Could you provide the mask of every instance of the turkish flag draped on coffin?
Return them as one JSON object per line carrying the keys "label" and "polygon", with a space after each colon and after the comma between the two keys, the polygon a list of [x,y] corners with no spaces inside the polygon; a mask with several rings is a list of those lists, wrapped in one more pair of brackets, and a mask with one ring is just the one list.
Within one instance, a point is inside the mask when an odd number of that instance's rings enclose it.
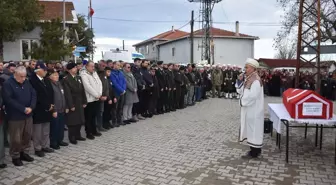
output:
{"label": "turkish flag draped on coffin", "polygon": [[290,88],[283,93],[283,103],[291,117],[295,119],[331,119],[333,115],[333,103],[330,101],[321,96],[317,93],[313,91],[309,90],[296,89]]}

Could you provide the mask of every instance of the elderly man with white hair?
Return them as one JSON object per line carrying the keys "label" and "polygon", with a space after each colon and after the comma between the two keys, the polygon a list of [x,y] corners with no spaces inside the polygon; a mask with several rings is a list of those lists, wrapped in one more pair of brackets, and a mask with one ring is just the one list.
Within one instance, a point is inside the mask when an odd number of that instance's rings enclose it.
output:
{"label": "elderly man with white hair", "polygon": [[[27,79],[27,72],[25,67],[21,66],[16,68],[13,76],[8,80],[4,84],[2,88],[2,95],[4,103],[6,110],[8,122],[8,130],[10,138],[10,156],[12,157],[12,161],[15,166],[21,166],[23,165],[22,161],[32,162],[35,159],[28,155],[30,148],[30,143],[32,135],[33,120],[32,115],[33,115],[33,111],[36,105],[36,93],[31,85]],[[4,155],[2,152],[0,158],[3,159]],[[3,167],[6,166],[2,164]]]}
{"label": "elderly man with white hair", "polygon": [[241,116],[240,137],[240,143],[247,139],[247,143],[251,149],[243,158],[247,159],[256,158],[261,154],[261,149],[263,144],[264,118],[264,101],[263,84],[257,72],[257,68],[259,67],[259,63],[253,59],[247,59],[245,66],[245,80],[243,75],[238,76],[240,81],[244,80],[244,82],[237,87],[237,91],[240,95]]}

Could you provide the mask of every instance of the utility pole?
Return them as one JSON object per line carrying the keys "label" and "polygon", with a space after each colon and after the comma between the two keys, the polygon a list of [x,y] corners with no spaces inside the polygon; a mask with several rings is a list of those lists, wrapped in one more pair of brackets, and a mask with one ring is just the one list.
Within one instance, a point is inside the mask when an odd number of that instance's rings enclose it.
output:
{"label": "utility pole", "polygon": [[192,11],[191,14],[191,19],[190,26],[191,24],[190,40],[190,63],[193,64],[194,62],[194,11]]}
{"label": "utility pole", "polygon": [[[66,42],[66,5],[65,0],[63,0],[63,43],[65,46]],[[63,60],[65,60],[65,56],[63,56]]]}

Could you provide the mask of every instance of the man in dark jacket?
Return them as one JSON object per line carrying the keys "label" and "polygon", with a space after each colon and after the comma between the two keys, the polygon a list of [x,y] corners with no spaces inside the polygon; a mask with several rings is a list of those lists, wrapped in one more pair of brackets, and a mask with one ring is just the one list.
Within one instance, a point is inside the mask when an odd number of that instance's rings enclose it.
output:
{"label": "man in dark jacket", "polygon": [[174,75],[174,79],[176,86],[176,91],[174,91],[175,95],[174,93],[174,109],[180,109],[183,107],[180,107],[180,99],[182,94],[181,93],[181,88],[183,84],[182,77],[181,72],[180,74],[179,66],[178,64],[174,64],[174,68],[173,71]]}
{"label": "man in dark jacket", "polygon": [[157,102],[157,113],[159,114],[163,114],[164,112],[164,106],[166,95],[166,93],[165,93],[168,89],[166,82],[166,75],[163,69],[163,61],[159,61],[157,62],[158,68],[156,71],[156,76],[158,81],[159,93],[159,98]]}
{"label": "man in dark jacket", "polygon": [[84,89],[81,78],[77,74],[78,69],[76,63],[70,63],[66,66],[69,73],[64,77],[63,81],[63,85],[66,103],[66,109],[69,109],[69,111],[66,115],[66,122],[68,129],[68,135],[70,143],[77,144],[77,141],[85,141],[86,139],[82,137],[80,131],[83,124],[84,126],[85,120],[84,111],[84,107],[86,107],[87,101],[86,95]]}
{"label": "man in dark jacket", "polygon": [[171,111],[176,111],[176,109],[174,107],[174,94],[176,90],[176,86],[174,78],[173,67],[174,65],[171,63],[170,63],[166,66],[168,67],[166,71],[167,75],[168,91],[168,106],[167,104],[168,109],[166,110]]}
{"label": "man in dark jacket", "polygon": [[15,70],[14,76],[4,83],[2,90],[2,95],[5,107],[6,107],[7,117],[9,126],[10,146],[10,154],[12,158],[12,161],[15,166],[21,166],[23,165],[22,161],[32,162],[34,159],[28,155],[30,147],[30,142],[32,135],[32,129],[33,125],[32,112],[36,105],[36,93],[30,83],[26,80],[27,74],[26,70],[22,65]]}
{"label": "man in dark jacket", "polygon": [[144,104],[144,95],[146,84],[145,80],[143,78],[143,74],[142,74],[140,69],[141,67],[141,59],[137,58],[135,59],[134,60],[134,65],[130,66],[132,67],[132,73],[135,78],[137,82],[138,89],[137,94],[138,94],[139,102],[134,104],[133,109],[134,119],[137,120],[142,120],[146,119],[140,114],[143,114],[145,112],[144,107],[141,106]]}
{"label": "man in dark jacket", "polygon": [[112,117],[112,111],[113,107],[115,107],[117,102],[117,98],[115,96],[114,91],[112,87],[113,85],[110,79],[112,68],[108,67],[106,67],[105,70],[105,77],[107,78],[108,84],[108,93],[107,101],[104,102],[103,122],[103,128],[106,129],[114,128],[114,126],[116,126],[111,123]]}
{"label": "man in dark jacket", "polygon": [[[98,65],[97,73],[102,83],[102,97],[100,101],[100,105],[98,111],[96,125],[97,123],[97,129],[102,132],[108,131],[107,130],[103,128],[103,119],[104,105],[108,98],[109,94],[109,88],[110,84],[109,81],[106,76],[105,73],[106,64],[105,61],[101,60]],[[102,100],[105,99],[106,97],[106,100]]]}
{"label": "man in dark jacket", "polygon": [[36,92],[37,96],[37,100],[36,107],[34,111],[33,119],[34,123],[33,128],[33,142],[36,155],[40,157],[44,157],[45,153],[49,153],[53,152],[53,149],[49,148],[50,142],[49,138],[50,132],[50,123],[52,119],[52,115],[54,112],[54,95],[52,86],[50,81],[45,77],[47,73],[47,67],[41,62],[36,63],[35,75],[30,76],[30,82]]}
{"label": "man in dark jacket", "polygon": [[149,113],[149,108],[148,104],[150,100],[150,89],[154,86],[152,77],[150,73],[149,72],[149,68],[148,70],[149,65],[149,61],[147,60],[143,60],[141,64],[141,67],[140,71],[142,74],[143,78],[145,82],[145,89],[143,92],[143,100],[141,103],[142,108],[143,106],[143,110],[144,112],[142,114],[143,117],[151,117]]}

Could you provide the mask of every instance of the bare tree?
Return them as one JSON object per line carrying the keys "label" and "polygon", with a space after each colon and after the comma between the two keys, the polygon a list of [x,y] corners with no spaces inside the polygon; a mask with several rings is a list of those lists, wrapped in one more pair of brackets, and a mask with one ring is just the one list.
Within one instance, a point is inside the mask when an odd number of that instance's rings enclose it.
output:
{"label": "bare tree", "polygon": [[[276,47],[281,47],[281,43],[285,40],[287,40],[289,36],[297,35],[298,18],[299,12],[299,0],[277,0],[278,4],[284,9],[285,13],[282,22],[283,28],[279,31],[275,40],[276,44]],[[336,0],[321,0],[321,36],[322,42],[331,41],[332,43],[336,43]],[[316,10],[311,12],[305,12],[303,19],[307,22],[315,22],[316,18],[314,14],[316,14]],[[314,37],[313,33],[308,32],[302,37]],[[306,6],[309,6],[315,0],[305,0]]]}
{"label": "bare tree", "polygon": [[277,52],[275,56],[275,58],[280,59],[295,59],[296,57],[297,46],[297,42],[287,42],[283,41],[280,45],[279,43],[277,47]]}

